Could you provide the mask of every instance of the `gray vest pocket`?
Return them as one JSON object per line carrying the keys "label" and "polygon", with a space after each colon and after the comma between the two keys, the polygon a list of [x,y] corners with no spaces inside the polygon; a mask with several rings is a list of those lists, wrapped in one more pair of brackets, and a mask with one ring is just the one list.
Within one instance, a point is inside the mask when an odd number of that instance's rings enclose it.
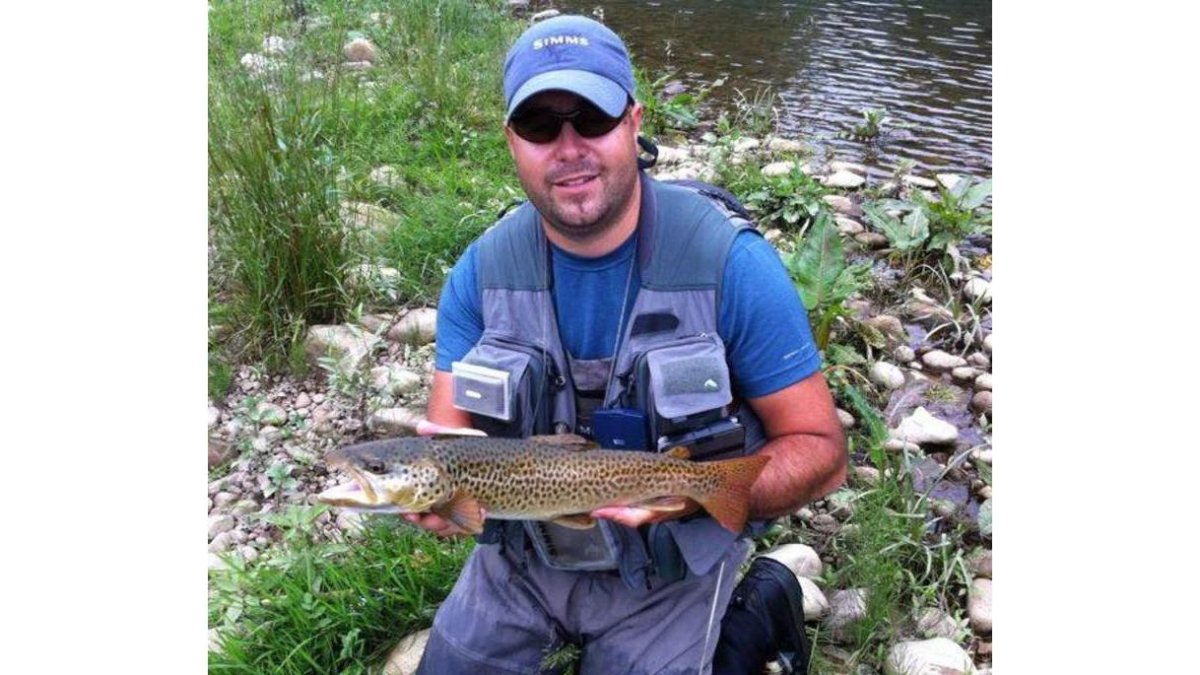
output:
{"label": "gray vest pocket", "polygon": [[666,437],[697,429],[727,417],[733,399],[730,379],[723,342],[717,335],[702,334],[653,346],[634,359],[632,393],[636,407],[646,410],[650,418],[651,439],[658,441]]}
{"label": "gray vest pocket", "polygon": [[539,348],[500,336],[486,334],[463,358],[453,373],[454,406],[471,413],[474,426],[493,436],[518,437],[550,432],[551,405],[546,392],[554,373],[553,360]]}

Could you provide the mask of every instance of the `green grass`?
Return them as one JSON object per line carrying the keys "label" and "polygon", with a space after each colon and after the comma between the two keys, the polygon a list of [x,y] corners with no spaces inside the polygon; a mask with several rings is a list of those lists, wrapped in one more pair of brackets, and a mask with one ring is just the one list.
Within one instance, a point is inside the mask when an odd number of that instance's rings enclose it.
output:
{"label": "green grass", "polygon": [[402,637],[430,626],[434,609],[448,593],[474,543],[470,540],[439,540],[391,516],[371,521],[362,536],[339,542],[314,542],[309,534],[311,521],[324,507],[294,510],[281,524],[287,541],[247,567],[233,559],[230,571],[210,573],[209,625],[219,627],[223,649],[209,653],[209,673],[366,673],[379,664]]}
{"label": "green grass", "polygon": [[[227,306],[231,331],[221,346],[235,360],[262,359],[272,366],[287,366],[308,325],[343,322],[358,304],[417,304],[433,300],[450,264],[516,194],[517,185],[502,133],[501,66],[505,50],[519,27],[500,12],[500,2],[414,0],[410,2],[308,3],[309,17],[320,21],[300,27],[278,2],[214,2],[209,21],[209,149],[210,227],[215,248],[209,295]],[[396,294],[385,301],[349,284],[350,271],[365,262],[393,267],[401,273]],[[295,43],[285,56],[273,56],[279,67],[255,78],[240,63],[243,54],[258,52],[266,35],[280,36]],[[363,72],[342,69],[342,46],[356,36],[369,38],[379,49],[375,67]],[[344,226],[341,214],[346,203],[365,203],[382,210],[381,226],[366,230]],[[381,186],[369,179],[373,168],[391,165],[396,180]],[[385,13],[388,18],[372,20],[372,13]]]}

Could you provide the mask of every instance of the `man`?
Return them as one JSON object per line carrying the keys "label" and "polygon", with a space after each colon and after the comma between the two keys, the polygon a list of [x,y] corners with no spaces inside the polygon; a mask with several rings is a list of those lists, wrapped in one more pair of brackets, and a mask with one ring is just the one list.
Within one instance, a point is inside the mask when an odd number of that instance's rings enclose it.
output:
{"label": "man", "polygon": [[[434,422],[510,436],[570,432],[596,437],[604,446],[657,450],[677,441],[723,458],[758,452],[772,458],[753,486],[748,533],[834,490],[844,480],[847,460],[842,435],[802,305],[775,251],[747,223],[691,189],[656,182],[639,170],[637,140],[642,114],[625,45],[611,30],[583,16],[561,16],[533,25],[516,41],[505,60],[506,138],[528,202],[509,214],[465,251],[444,285],[439,312],[437,365],[427,416]],[[491,521],[451,594],[439,609],[419,673],[537,673],[545,653],[568,642],[582,647],[581,673],[710,673],[720,639],[716,672],[752,672],[797,631],[798,597],[783,597],[773,570],[756,563],[735,595],[735,573],[752,546],[746,537],[730,534],[691,501],[682,512],[611,506],[592,512],[601,525],[582,531],[541,524]],[[430,513],[405,518],[444,537],[462,534],[456,526]]]}

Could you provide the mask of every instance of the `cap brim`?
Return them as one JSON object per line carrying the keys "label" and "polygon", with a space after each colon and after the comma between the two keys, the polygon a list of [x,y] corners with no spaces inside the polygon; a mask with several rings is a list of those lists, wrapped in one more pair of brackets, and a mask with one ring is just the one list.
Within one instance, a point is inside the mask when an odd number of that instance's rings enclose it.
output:
{"label": "cap brim", "polygon": [[525,100],[536,94],[550,90],[564,90],[585,98],[611,117],[618,117],[623,113],[629,95],[622,87],[613,81],[589,71],[575,70],[562,70],[539,74],[525,82],[512,97],[506,113],[506,121]]}

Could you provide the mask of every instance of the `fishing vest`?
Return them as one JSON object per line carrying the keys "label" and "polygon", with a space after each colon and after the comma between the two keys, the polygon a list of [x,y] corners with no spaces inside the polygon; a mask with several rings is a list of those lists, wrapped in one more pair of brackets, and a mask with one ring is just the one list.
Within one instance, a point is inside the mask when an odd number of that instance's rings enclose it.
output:
{"label": "fishing vest", "polygon": [[[648,425],[649,451],[659,450],[656,443],[734,421],[744,427],[744,444],[697,460],[727,459],[756,453],[766,441],[762,425],[748,405],[734,399],[723,340],[718,331],[719,303],[727,256],[739,231],[756,231],[731,194],[703,184],[676,185],[657,181],[643,174],[635,261],[640,278],[632,308],[623,322],[614,366],[610,359],[576,360],[562,347],[553,297],[549,247],[536,210],[528,201],[505,216],[479,239],[477,269],[484,329],[480,340],[455,367],[455,404],[470,409],[473,425],[493,435],[511,437],[571,432],[592,436],[590,407],[642,414]],[[571,530],[552,524],[529,521],[488,521],[481,543],[520,541],[519,526],[541,550],[549,540],[572,550],[567,559],[579,558],[574,570],[617,570],[630,588],[651,587],[651,578],[682,577],[682,563],[696,575],[707,574],[738,537],[765,529],[765,521],[751,521],[741,535],[729,532],[702,511],[693,516],[634,529],[604,520],[590,530]],[[537,537],[552,530],[554,538]]]}

